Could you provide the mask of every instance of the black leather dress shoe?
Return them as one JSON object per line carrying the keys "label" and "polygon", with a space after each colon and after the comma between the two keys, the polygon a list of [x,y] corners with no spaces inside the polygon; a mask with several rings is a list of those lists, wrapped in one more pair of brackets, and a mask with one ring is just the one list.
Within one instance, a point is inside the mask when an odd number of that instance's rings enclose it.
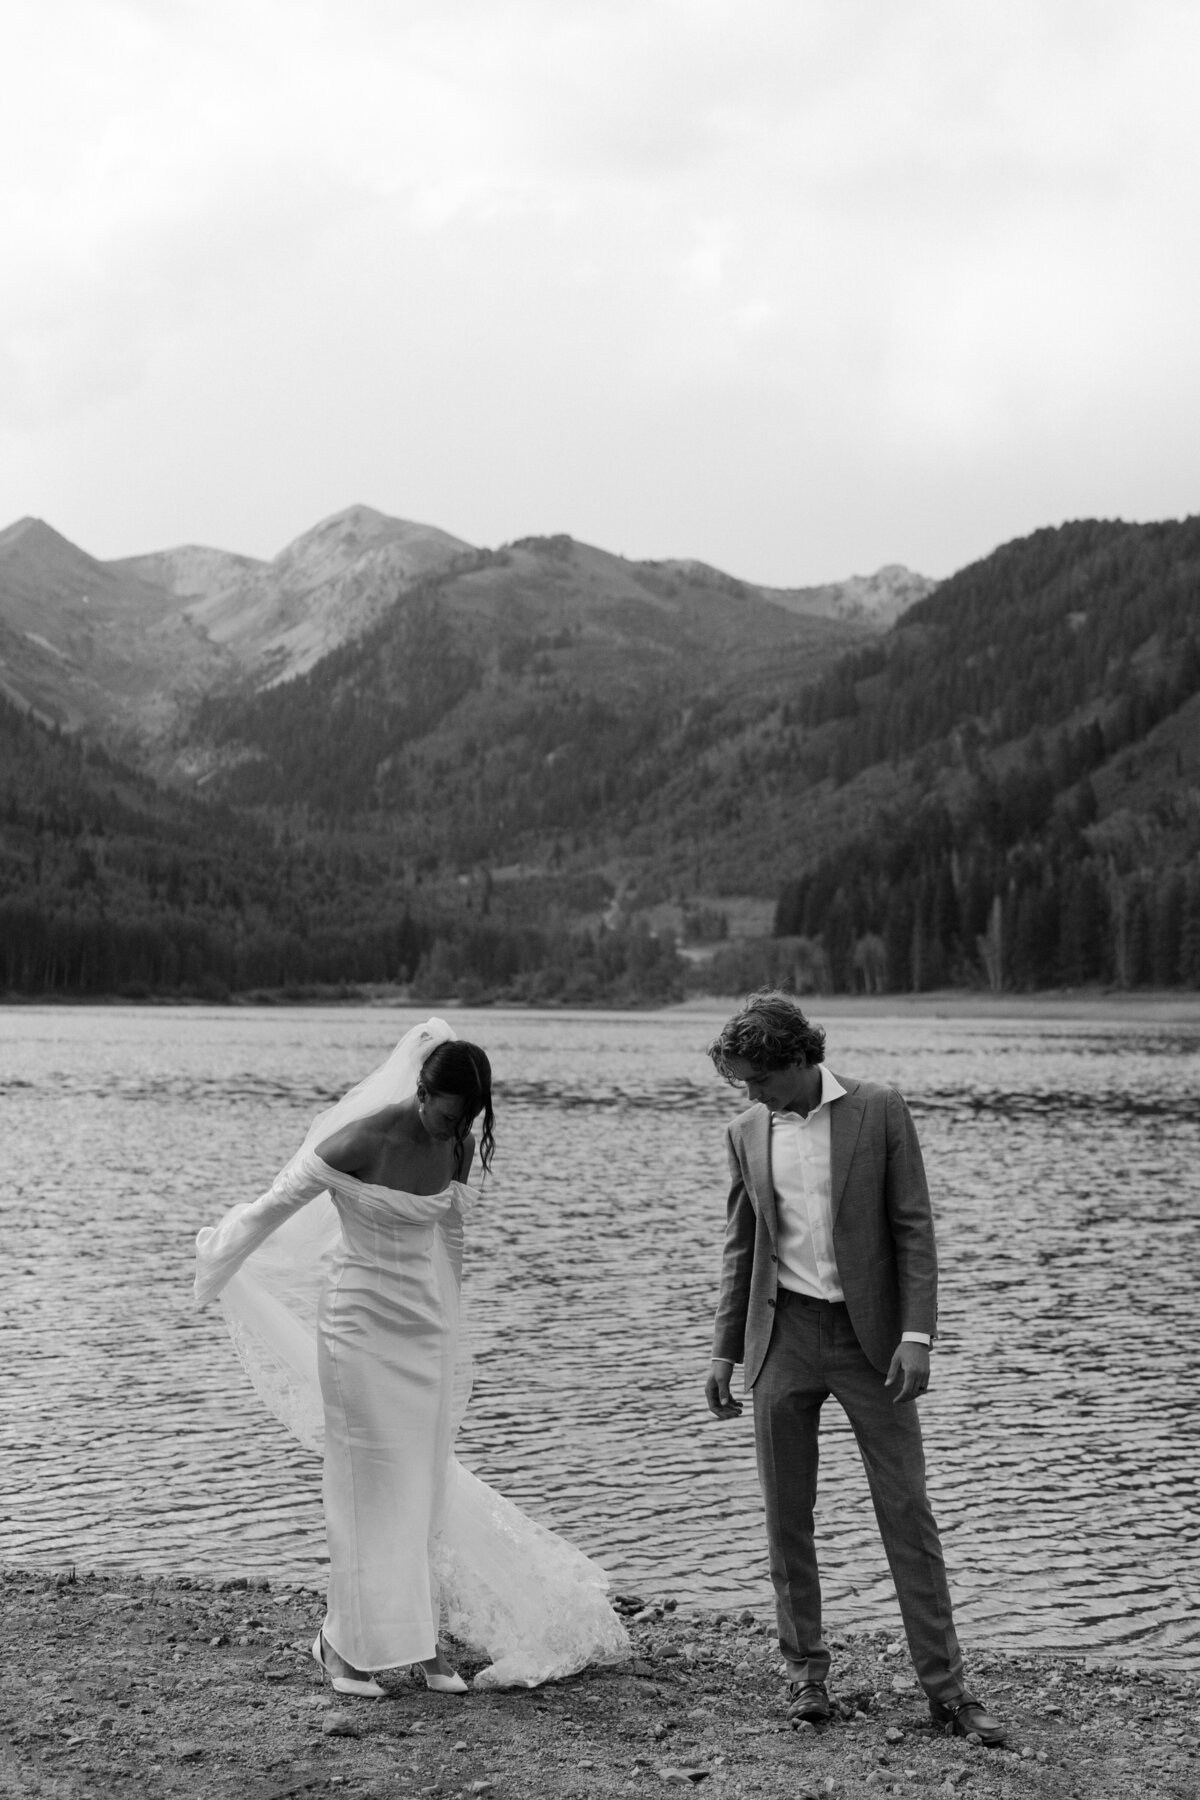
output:
{"label": "black leather dress shoe", "polygon": [[815,1725],[829,1721],[832,1710],[826,1684],[810,1682],[803,1684],[791,1684],[789,1691],[792,1698],[787,1711],[787,1718],[794,1723],[807,1721]]}
{"label": "black leather dress shoe", "polygon": [[1007,1741],[1007,1730],[994,1716],[990,1715],[982,1703],[969,1695],[955,1702],[941,1702],[930,1700],[930,1713],[935,1724],[943,1727],[946,1734],[964,1737],[976,1735],[982,1744],[989,1747],[1002,1747]]}

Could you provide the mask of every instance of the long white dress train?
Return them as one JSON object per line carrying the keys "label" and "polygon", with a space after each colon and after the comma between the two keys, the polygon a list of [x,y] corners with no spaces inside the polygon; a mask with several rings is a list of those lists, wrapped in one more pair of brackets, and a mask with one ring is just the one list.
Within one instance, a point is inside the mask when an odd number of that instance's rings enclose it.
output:
{"label": "long white dress train", "polygon": [[219,1294],[236,1348],[262,1399],[304,1444],[323,1451],[323,1492],[330,1561],[326,1640],[358,1669],[378,1670],[428,1658],[434,1651],[440,1618],[454,1637],[486,1652],[492,1661],[475,1678],[477,1686],[533,1685],[630,1654],[627,1633],[609,1605],[604,1570],[465,1470],[452,1453],[453,1437],[469,1392],[469,1362],[459,1344],[463,1217],[471,1191],[457,1181],[437,1195],[419,1196],[365,1183],[334,1169],[306,1147],[257,1201],[234,1207],[218,1225],[197,1234],[196,1304]]}

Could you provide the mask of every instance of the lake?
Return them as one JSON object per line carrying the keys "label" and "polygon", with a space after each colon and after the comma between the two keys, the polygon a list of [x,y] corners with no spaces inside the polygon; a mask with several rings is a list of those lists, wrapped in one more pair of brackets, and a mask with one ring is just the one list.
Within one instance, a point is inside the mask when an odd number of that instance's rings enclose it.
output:
{"label": "lake", "polygon": [[[1200,1303],[1200,1029],[1183,1020],[921,1016],[911,1005],[881,1017],[814,1004],[833,1070],[896,1084],[912,1105],[930,1173],[942,1256],[941,1333],[923,1417],[931,1479],[965,1643],[1200,1666]],[[311,1113],[372,1067],[420,1013],[378,1008],[23,1008],[0,1012],[5,1381],[0,1392],[0,1557],[30,1567],[260,1575],[319,1585],[324,1556],[317,1463],[261,1411],[235,1360],[218,1311],[191,1310],[192,1239],[198,1226],[264,1189],[299,1141]],[[714,1076],[703,1050],[725,1013],[686,1009],[635,1015],[485,1011],[452,1013],[455,1028],[488,1048],[497,1080],[497,1164],[470,1220],[466,1288],[477,1354],[476,1390],[458,1442],[463,1462],[602,1561],[620,1591],[770,1612],[750,1418],[723,1426],[709,1418],[702,1398],[726,1191],[723,1126],[741,1101]],[[898,1614],[850,1429],[834,1402],[825,1409],[819,1524],[828,1628],[898,1628]]]}

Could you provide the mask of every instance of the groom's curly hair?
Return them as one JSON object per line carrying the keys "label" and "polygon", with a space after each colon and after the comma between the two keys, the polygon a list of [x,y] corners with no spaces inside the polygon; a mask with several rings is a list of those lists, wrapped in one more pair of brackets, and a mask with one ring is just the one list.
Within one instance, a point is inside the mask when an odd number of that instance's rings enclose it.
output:
{"label": "groom's curly hair", "polygon": [[751,994],[742,1009],[728,1021],[716,1039],[708,1046],[708,1053],[719,1073],[732,1084],[739,1085],[738,1078],[729,1072],[730,1059],[747,1061],[763,1073],[801,1062],[811,1065],[824,1061],[825,1031],[809,1021],[793,997],[778,989],[762,989]]}

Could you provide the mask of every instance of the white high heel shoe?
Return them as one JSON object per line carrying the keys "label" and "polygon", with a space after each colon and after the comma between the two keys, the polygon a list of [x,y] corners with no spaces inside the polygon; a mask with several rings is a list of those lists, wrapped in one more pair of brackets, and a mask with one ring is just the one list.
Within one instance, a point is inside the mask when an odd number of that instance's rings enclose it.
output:
{"label": "white high heel shoe", "polygon": [[340,1694],[366,1698],[386,1698],[386,1691],[371,1678],[362,1679],[333,1675],[325,1661],[323,1642],[323,1632],[319,1632],[312,1646],[312,1655],[322,1670],[329,1678],[334,1691]]}
{"label": "white high heel shoe", "polygon": [[465,1680],[455,1672],[445,1674],[439,1671],[429,1671],[422,1665],[418,1665],[421,1669],[427,1688],[433,1692],[447,1694],[463,1694],[469,1691]]}

